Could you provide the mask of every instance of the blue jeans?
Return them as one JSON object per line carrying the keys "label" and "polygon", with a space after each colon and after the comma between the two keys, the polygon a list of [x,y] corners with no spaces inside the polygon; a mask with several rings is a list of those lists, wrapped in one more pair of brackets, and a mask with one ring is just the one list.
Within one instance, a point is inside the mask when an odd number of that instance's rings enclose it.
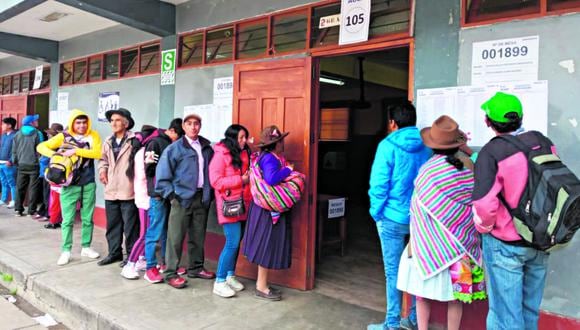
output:
{"label": "blue jeans", "polygon": [[[396,288],[400,258],[405,246],[405,238],[409,233],[409,225],[404,225],[388,220],[382,220],[376,222],[378,232],[381,244],[386,280],[386,297],[387,303],[385,327],[400,328],[401,312],[402,292]],[[413,296],[411,311],[409,317],[413,325],[417,323],[415,304],[415,299]]]}
{"label": "blue jeans", "polygon": [[169,208],[165,200],[158,200],[154,198],[150,198],[149,219],[149,226],[145,234],[145,256],[147,263],[147,270],[157,266],[158,262],[157,261],[155,251],[156,245],[161,239],[161,255],[165,255],[167,236],[167,223]]}
{"label": "blue jeans", "polygon": [[16,185],[16,170],[17,170],[15,166],[8,166],[5,164],[0,164],[0,180],[2,188],[2,192],[1,199],[4,203],[8,203],[8,193],[11,192],[11,200],[15,200],[17,192]]}
{"label": "blue jeans", "polygon": [[549,254],[532,248],[509,245],[486,233],[483,237],[483,254],[487,283],[489,310],[486,323],[488,330],[533,330],[538,329],[539,310],[542,299],[545,284]]}
{"label": "blue jeans", "polygon": [[237,222],[233,223],[229,223],[222,225],[226,240],[224,247],[220,255],[216,275],[216,282],[224,282],[227,276],[233,276],[235,272],[236,261],[241,238],[241,222]]}

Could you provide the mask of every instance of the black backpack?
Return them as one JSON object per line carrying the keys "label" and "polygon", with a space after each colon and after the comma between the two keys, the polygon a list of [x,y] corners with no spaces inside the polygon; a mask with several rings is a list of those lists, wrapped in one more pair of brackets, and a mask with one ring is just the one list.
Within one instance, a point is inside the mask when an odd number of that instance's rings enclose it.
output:
{"label": "black backpack", "polygon": [[528,161],[528,182],[516,208],[510,208],[500,194],[500,199],[511,213],[516,230],[526,245],[539,250],[545,251],[564,246],[572,239],[574,234],[580,227],[580,181],[557,156],[551,152],[552,142],[540,133],[535,131],[529,131],[540,141],[540,148],[535,148],[527,145],[516,136],[508,135],[501,135],[496,137],[509,143],[525,154]]}

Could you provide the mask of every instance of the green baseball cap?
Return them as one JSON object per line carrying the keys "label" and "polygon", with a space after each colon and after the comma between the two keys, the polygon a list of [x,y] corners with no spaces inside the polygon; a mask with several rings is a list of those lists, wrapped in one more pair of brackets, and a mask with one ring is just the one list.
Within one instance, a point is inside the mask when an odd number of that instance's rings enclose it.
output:
{"label": "green baseball cap", "polygon": [[514,112],[517,114],[520,119],[523,118],[523,114],[522,105],[519,99],[515,95],[507,94],[502,92],[498,92],[487,101],[481,105],[481,109],[485,111],[486,115],[492,120],[496,122],[504,123],[508,123],[509,119],[505,117],[507,113]]}

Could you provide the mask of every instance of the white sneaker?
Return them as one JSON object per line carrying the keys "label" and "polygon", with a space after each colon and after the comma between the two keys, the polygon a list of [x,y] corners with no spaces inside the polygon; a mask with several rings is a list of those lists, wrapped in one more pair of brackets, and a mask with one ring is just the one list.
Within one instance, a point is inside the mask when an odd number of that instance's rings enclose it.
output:
{"label": "white sneaker", "polygon": [[241,291],[245,289],[245,287],[242,283],[237,280],[235,276],[228,276],[226,279],[226,281],[227,285],[237,292]]}
{"label": "white sneaker", "polygon": [[0,200],[0,206],[1,206],[6,204],[4,201]]}
{"label": "white sneaker", "polygon": [[145,259],[144,258],[140,258],[135,264],[135,270],[138,272],[142,271],[146,271],[147,267],[147,263]]}
{"label": "white sneaker", "polygon": [[9,209],[15,208],[14,207],[15,203],[14,200],[11,200],[7,205],[6,207]]}
{"label": "white sneaker", "polygon": [[100,254],[89,247],[85,247],[87,248],[82,248],[81,252],[81,256],[83,257],[87,257],[92,259],[96,259],[100,257]]}
{"label": "white sneaker", "polygon": [[215,282],[213,288],[213,293],[221,297],[228,298],[235,296],[236,292],[225,282]]}
{"label": "white sneaker", "polygon": [[132,263],[127,263],[123,268],[121,274],[124,278],[131,280],[139,279],[139,273],[135,270],[134,265],[136,264]]}
{"label": "white sneaker", "polygon": [[70,251],[65,251],[63,252],[62,252],[57,262],[57,265],[62,266],[68,264],[70,261],[71,255]]}

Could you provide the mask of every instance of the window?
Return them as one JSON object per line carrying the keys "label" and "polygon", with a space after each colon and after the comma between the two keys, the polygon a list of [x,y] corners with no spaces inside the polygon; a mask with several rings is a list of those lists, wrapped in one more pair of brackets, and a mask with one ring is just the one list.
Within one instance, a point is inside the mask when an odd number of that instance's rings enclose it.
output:
{"label": "window", "polygon": [[180,38],[180,65],[198,65],[202,64],[203,56],[203,33],[194,34],[185,36]]}
{"label": "window", "polygon": [[338,45],[339,37],[339,25],[336,25],[327,23],[329,19],[328,16],[336,15],[340,15],[340,3],[334,4],[314,8],[311,21],[311,42],[310,40],[311,47],[319,47],[331,45]]}
{"label": "window", "polygon": [[580,0],[548,0],[548,11],[572,9],[580,10]]}
{"label": "window", "polygon": [[74,66],[73,83],[75,84],[85,82],[87,81],[87,61],[85,60],[74,61]]}
{"label": "window", "polygon": [[372,0],[371,5],[371,14],[369,30],[369,38],[386,35],[390,33],[403,32],[408,31],[410,18],[410,0],[393,0],[389,1],[381,0]]}
{"label": "window", "polygon": [[[51,68],[47,67],[43,69],[42,77],[40,87],[40,89],[48,88],[50,83],[50,69]],[[33,72],[30,74],[34,74],[34,70]]]}
{"label": "window", "polygon": [[303,49],[306,49],[306,38],[308,15],[307,11],[298,12],[289,14],[285,14],[273,17],[273,27],[272,38],[274,53],[280,53]]}
{"label": "window", "polygon": [[227,61],[232,59],[233,51],[233,45],[234,27],[228,27],[212,31],[208,31],[206,37],[206,63],[211,63],[218,62]]}
{"label": "window", "polygon": [[105,54],[105,74],[104,79],[114,79],[119,77],[119,55],[120,54],[116,53]]}
{"label": "window", "polygon": [[237,32],[237,45],[236,49],[237,51],[236,58],[242,59],[262,56],[267,54],[266,52],[268,40],[268,19],[263,19],[258,21],[238,25]]}
{"label": "window", "polygon": [[12,87],[11,81],[11,77],[9,76],[7,76],[2,79],[2,93],[3,95],[10,94],[11,92],[11,85]]}
{"label": "window", "polygon": [[130,76],[138,74],[138,54],[139,52],[137,48],[130,49],[121,51],[121,76]]}
{"label": "window", "polygon": [[20,75],[17,74],[12,76],[12,93],[14,93],[15,94],[20,92]]}
{"label": "window", "polygon": [[141,58],[140,63],[140,73],[150,73],[159,71],[159,58],[160,44],[156,44],[152,45],[142,46],[140,53]]}
{"label": "window", "polygon": [[94,57],[89,58],[89,66],[88,70],[89,72],[88,77],[89,81],[98,81],[102,79],[103,60],[103,56],[98,56]]}
{"label": "window", "polygon": [[540,0],[466,0],[466,21],[467,23],[498,19],[510,17],[514,17],[536,13],[540,13]]}
{"label": "window", "polygon": [[72,84],[73,78],[73,62],[62,63],[60,69],[61,85],[67,85]]}
{"label": "window", "polygon": [[30,72],[26,72],[21,74],[21,91],[24,92],[28,92],[30,89],[30,77],[31,73]]}

